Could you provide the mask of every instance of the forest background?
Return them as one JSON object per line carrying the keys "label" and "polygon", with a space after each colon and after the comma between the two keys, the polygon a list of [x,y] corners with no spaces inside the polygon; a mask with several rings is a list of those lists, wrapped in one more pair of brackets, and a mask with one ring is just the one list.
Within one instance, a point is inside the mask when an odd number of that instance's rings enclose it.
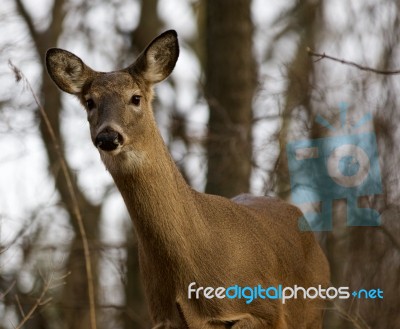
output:
{"label": "forest background", "polygon": [[[95,309],[98,328],[146,328],[150,326],[139,277],[135,234],[121,198],[90,140],[84,111],[72,96],[61,94],[50,80],[43,65],[46,49],[57,46],[74,52],[95,70],[106,71],[127,66],[154,37],[166,29],[177,29],[181,48],[180,58],[172,76],[156,87],[155,114],[164,139],[187,182],[198,190],[230,197],[246,191],[259,195],[274,195],[291,201],[290,175],[286,153],[287,142],[332,136],[332,131],[315,121],[316,116],[324,117],[341,134],[340,103],[348,106],[347,123],[354,123],[368,114],[372,115],[366,129],[376,134],[382,193],[364,196],[359,199],[359,205],[379,210],[382,224],[377,227],[351,227],[346,224],[346,199],[333,200],[333,230],[315,233],[330,262],[333,286],[384,290],[384,299],[336,300],[327,306],[324,328],[400,328],[400,267],[399,176],[400,154],[396,145],[399,140],[399,74],[379,74],[310,55],[307,48],[385,71],[399,69],[400,3],[394,0],[287,0],[283,1],[247,0],[89,0],[2,0],[0,13],[0,328],[57,329],[90,329],[90,313],[84,251],[71,197],[57,151],[29,88],[31,86],[47,114],[60,146],[84,222],[94,275]],[[28,78],[16,83],[16,71],[15,66]]]}

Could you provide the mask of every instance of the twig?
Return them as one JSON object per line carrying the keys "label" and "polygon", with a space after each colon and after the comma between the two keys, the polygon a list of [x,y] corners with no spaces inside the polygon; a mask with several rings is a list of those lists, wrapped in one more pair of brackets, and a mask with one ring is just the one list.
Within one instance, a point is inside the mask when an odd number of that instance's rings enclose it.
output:
{"label": "twig", "polygon": [[371,329],[362,317],[356,312],[355,314],[351,314],[351,309],[352,305],[351,304],[350,309],[346,310],[337,303],[335,301],[333,304],[333,309],[337,311],[339,315],[340,316],[353,324],[356,329]]}
{"label": "twig", "polygon": [[400,250],[400,241],[398,241],[394,235],[390,232],[390,230],[383,225],[379,227],[385,235],[389,238],[392,243],[397,249],[399,252]]}
{"label": "twig", "polygon": [[83,222],[82,216],[79,207],[78,201],[75,194],[71,178],[69,174],[64,156],[62,153],[61,148],[48,117],[45,111],[33,89],[29,81],[19,68],[14,65],[10,60],[9,64],[15,75],[18,83],[21,79],[25,81],[33,97],[35,102],[38,107],[43,120],[48,131],[60,161],[61,168],[66,180],[67,187],[71,197],[72,209],[77,221],[82,241],[85,259],[85,263],[88,285],[88,294],[90,313],[90,317],[91,329],[97,329],[96,319],[95,302],[94,282],[92,268],[90,259],[90,251],[86,233]]}
{"label": "twig", "polygon": [[313,49],[307,48],[307,51],[309,55],[313,57],[317,57],[317,61],[319,61],[326,58],[327,59],[347,65],[355,67],[360,70],[372,72],[377,74],[386,75],[395,75],[400,74],[400,70],[382,70],[376,69],[358,64],[358,63],[342,59],[337,58],[326,54],[324,53],[317,53],[312,50]]}
{"label": "twig", "polygon": [[20,311],[23,317],[20,323],[15,328],[15,329],[19,329],[23,328],[24,324],[29,320],[37,309],[37,308],[46,304],[51,301],[52,297],[45,299],[45,298],[48,291],[54,287],[52,286],[53,280],[53,274],[51,274],[49,279],[44,281],[45,284],[39,297],[36,301],[35,303],[28,312],[27,314],[24,314],[22,306],[17,295],[15,297],[16,300]]}
{"label": "twig", "polygon": [[18,295],[15,295],[15,299],[18,306],[18,308],[23,318],[27,317],[26,316],[26,315],[20,302]]}
{"label": "twig", "polygon": [[0,300],[4,299],[11,290],[12,290],[16,283],[16,281],[13,281],[11,285],[5,290],[7,291],[1,292],[0,293]]}

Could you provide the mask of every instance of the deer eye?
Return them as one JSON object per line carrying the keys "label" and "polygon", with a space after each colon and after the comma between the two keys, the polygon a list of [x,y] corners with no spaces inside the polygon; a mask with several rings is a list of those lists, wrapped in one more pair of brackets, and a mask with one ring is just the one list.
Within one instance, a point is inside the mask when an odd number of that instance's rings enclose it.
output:
{"label": "deer eye", "polygon": [[95,103],[94,103],[93,99],[90,98],[86,100],[86,107],[90,110],[91,110],[95,107]]}
{"label": "deer eye", "polygon": [[137,95],[133,95],[131,99],[131,103],[136,106],[140,105],[141,96]]}

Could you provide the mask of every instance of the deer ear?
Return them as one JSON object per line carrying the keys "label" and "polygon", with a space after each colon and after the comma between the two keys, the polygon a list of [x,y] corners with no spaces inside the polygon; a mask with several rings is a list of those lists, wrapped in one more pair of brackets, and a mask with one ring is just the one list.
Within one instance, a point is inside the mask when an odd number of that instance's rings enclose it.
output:
{"label": "deer ear", "polygon": [[174,68],[179,55],[179,45],[176,31],[172,30],[168,30],[157,37],[153,40],[141,54],[134,64],[133,64],[127,69],[132,75],[141,74],[146,81],[152,83],[156,83],[162,81],[170,75]]}
{"label": "deer ear", "polygon": [[56,48],[50,48],[46,54],[46,65],[48,73],[57,86],[64,91],[71,94],[77,94],[81,93],[83,86],[94,76],[95,72],[83,63],[81,59],[68,51]]}

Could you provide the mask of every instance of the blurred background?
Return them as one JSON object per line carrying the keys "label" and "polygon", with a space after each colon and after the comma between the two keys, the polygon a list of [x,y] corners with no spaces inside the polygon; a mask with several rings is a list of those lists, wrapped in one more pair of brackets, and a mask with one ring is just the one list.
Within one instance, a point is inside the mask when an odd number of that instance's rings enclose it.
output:
{"label": "blurred background", "polygon": [[360,206],[374,208],[381,213],[382,225],[378,227],[350,227],[346,225],[346,200],[334,200],[332,232],[315,233],[331,264],[332,285],[384,290],[384,299],[336,300],[327,306],[324,328],[400,328],[400,254],[399,177],[400,153],[398,149],[400,112],[398,95],[400,76],[373,73],[324,59],[310,58],[307,48],[384,70],[399,69],[400,3],[395,0],[287,0],[283,1],[249,0],[36,0],[2,0],[0,14],[0,328],[59,329],[90,329],[84,253],[71,199],[56,151],[26,82],[17,83],[8,61],[12,61],[26,76],[48,115],[65,156],[87,232],[93,266],[98,328],[151,328],[140,282],[134,231],[121,198],[90,140],[86,114],[75,99],[58,91],[48,77],[43,64],[46,50],[51,47],[65,48],[81,57],[93,69],[107,71],[127,66],[154,37],[166,29],[176,29],[179,35],[181,54],[172,77],[157,86],[154,110],[163,137],[187,182],[198,190],[229,197],[248,191],[258,195],[274,195],[290,200],[290,183],[285,145],[290,141],[329,137],[333,132],[314,122],[317,115],[324,117],[336,128],[340,129],[339,104],[345,102],[348,107],[348,122],[355,123],[367,113],[373,114],[367,128],[376,133],[383,193],[359,198]]}

